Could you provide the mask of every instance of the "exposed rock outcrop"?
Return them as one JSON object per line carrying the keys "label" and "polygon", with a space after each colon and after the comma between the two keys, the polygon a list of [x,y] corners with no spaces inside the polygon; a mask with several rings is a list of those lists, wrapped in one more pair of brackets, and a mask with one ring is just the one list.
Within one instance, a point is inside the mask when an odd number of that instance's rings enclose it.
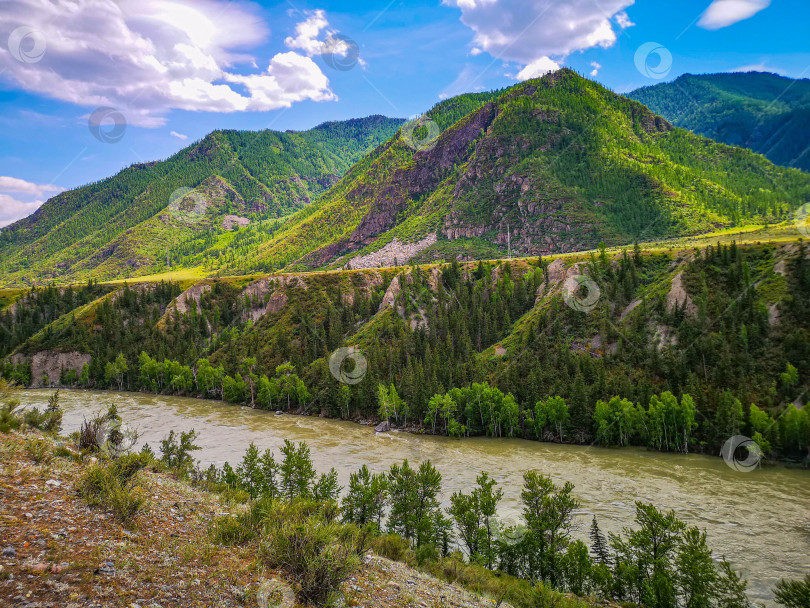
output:
{"label": "exposed rock outcrop", "polygon": [[83,353],[75,352],[41,351],[29,357],[19,353],[11,357],[13,363],[18,364],[30,361],[31,369],[32,387],[53,386],[58,384],[63,371],[74,370],[78,375],[85,364],[89,364],[91,360],[91,355]]}
{"label": "exposed rock outcrop", "polygon": [[398,276],[393,278],[387,289],[379,308],[379,311],[383,311],[390,306],[393,306],[401,290],[400,281],[400,277]]}
{"label": "exposed rock outcrop", "polygon": [[278,312],[288,303],[288,297],[285,290],[292,287],[297,287],[307,290],[308,286],[303,278],[297,275],[286,274],[266,277],[253,282],[246,287],[242,294],[250,302],[250,306],[245,315],[255,322],[265,314]]}
{"label": "exposed rock outcrop", "polygon": [[235,215],[225,215],[222,220],[221,225],[224,230],[232,230],[234,226],[245,227],[250,224],[250,220],[247,218]]}
{"label": "exposed rock outcrop", "polygon": [[178,296],[168,308],[174,308],[180,313],[187,313],[190,307],[194,306],[199,313],[200,307],[200,299],[203,294],[210,292],[211,286],[206,283],[197,283]]}
{"label": "exposed rock outcrop", "polygon": [[683,285],[683,273],[682,271],[673,277],[671,284],[671,288],[666,299],[666,311],[671,312],[677,307],[683,307],[687,316],[694,316],[697,312],[697,308],[687,293]]}
{"label": "exposed rock outcrop", "polygon": [[406,263],[420,252],[436,242],[437,238],[435,234],[431,234],[416,242],[412,243],[405,243],[396,238],[377,251],[371,253],[363,256],[358,256],[349,260],[346,266],[350,269],[376,268],[387,266],[401,265]]}

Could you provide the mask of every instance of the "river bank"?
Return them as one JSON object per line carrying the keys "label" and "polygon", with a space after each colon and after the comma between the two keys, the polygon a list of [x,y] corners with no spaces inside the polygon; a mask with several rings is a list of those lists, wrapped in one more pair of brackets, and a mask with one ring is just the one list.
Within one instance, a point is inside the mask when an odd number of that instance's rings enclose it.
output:
{"label": "river bank", "polygon": [[[210,532],[211,523],[219,517],[239,512],[245,505],[235,506],[162,472],[142,471],[142,482],[148,490],[148,504],[132,523],[126,527],[104,508],[90,506],[76,494],[79,477],[94,460],[55,456],[56,443],[35,432],[26,434],[0,434],[0,452],[3,464],[0,474],[2,556],[0,560],[0,594],[10,605],[28,608],[89,608],[93,607],[162,608],[170,606],[232,608],[293,608],[293,596],[282,571],[260,567],[254,547],[231,547],[214,544]],[[447,605],[468,608],[492,607],[494,601],[401,564],[367,552],[361,568],[343,586],[344,605],[389,608],[410,605],[432,606]],[[32,458],[29,442],[46,442],[48,456]],[[579,608],[609,604],[572,601],[569,606]]]}
{"label": "river bank", "polygon": [[[140,442],[156,447],[169,430],[196,430],[201,448],[194,456],[204,464],[239,463],[249,442],[277,451],[285,438],[310,444],[316,470],[324,472],[335,466],[341,485],[347,486],[349,474],[366,464],[372,472],[381,472],[406,458],[413,463],[429,459],[443,475],[444,505],[454,491],[468,491],[479,471],[488,471],[504,491],[500,514],[505,520],[518,515],[522,473],[533,468],[551,476],[557,483],[572,482],[583,508],[576,514],[581,527],[576,536],[585,539],[592,514],[596,514],[605,531],[618,533],[632,524],[635,500],[650,502],[665,510],[673,509],[682,520],[707,530],[710,547],[718,554],[738,564],[750,582],[750,597],[767,604],[773,586],[779,578],[801,578],[810,568],[810,475],[805,471],[790,470],[780,466],[745,473],[729,469],[720,457],[659,453],[636,448],[613,449],[545,443],[515,439],[472,438],[457,440],[436,436],[401,433],[374,433],[371,428],[344,421],[305,416],[277,416],[273,413],[211,401],[135,393],[100,392],[79,390],[59,393],[64,412],[63,433],[79,429],[80,423],[115,402],[125,424],[140,431]],[[33,390],[21,392],[22,403],[43,407],[52,390]]]}

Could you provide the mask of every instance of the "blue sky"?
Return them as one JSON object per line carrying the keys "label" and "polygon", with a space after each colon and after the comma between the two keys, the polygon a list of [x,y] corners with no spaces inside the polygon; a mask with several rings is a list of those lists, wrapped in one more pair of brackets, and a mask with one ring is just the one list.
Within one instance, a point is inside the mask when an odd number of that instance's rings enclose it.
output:
{"label": "blue sky", "polygon": [[806,42],[810,5],[806,0],[688,0],[675,3],[650,0],[430,0],[235,2],[222,0],[4,0],[0,5],[0,226],[34,211],[40,203],[61,190],[106,177],[133,163],[165,158],[215,129],[305,129],[324,121],[378,114],[408,118],[425,111],[442,98],[466,92],[507,86],[561,66],[569,66],[620,93],[674,78],[681,74],[751,69],[772,71],[793,77],[810,77],[810,45]]}

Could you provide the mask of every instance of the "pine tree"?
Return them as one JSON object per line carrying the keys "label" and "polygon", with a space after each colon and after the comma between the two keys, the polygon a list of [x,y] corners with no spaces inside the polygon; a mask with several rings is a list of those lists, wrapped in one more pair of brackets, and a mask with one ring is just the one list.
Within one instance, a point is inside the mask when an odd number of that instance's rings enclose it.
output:
{"label": "pine tree", "polygon": [[591,543],[591,553],[596,561],[600,564],[606,565],[610,565],[611,561],[606,538],[599,528],[595,514],[592,519],[589,536]]}

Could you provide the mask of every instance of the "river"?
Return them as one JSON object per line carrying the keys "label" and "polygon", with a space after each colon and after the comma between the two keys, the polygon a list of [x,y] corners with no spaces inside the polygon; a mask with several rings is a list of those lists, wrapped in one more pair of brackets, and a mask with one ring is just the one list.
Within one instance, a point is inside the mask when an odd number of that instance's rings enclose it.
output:
{"label": "river", "polygon": [[[664,454],[635,448],[612,449],[554,444],[512,439],[473,438],[458,440],[393,432],[378,435],[369,427],[341,421],[264,412],[214,401],[133,393],[63,390],[59,400],[65,411],[63,433],[77,431],[83,419],[105,410],[108,403],[115,403],[126,425],[138,430],[141,444],[147,441],[157,453],[160,441],[170,431],[197,430],[200,450],[193,454],[203,464],[238,463],[249,443],[276,451],[285,438],[309,443],[319,473],[335,467],[344,487],[350,474],[366,463],[373,472],[385,471],[393,463],[407,458],[413,464],[428,458],[442,474],[445,501],[453,491],[469,489],[480,471],[488,471],[505,491],[499,511],[504,518],[518,516],[523,471],[537,469],[560,483],[570,480],[583,507],[577,516],[580,523],[578,534],[585,542],[593,513],[604,530],[617,532],[633,523],[635,500],[650,502],[662,509],[673,509],[684,522],[706,529],[715,557],[724,556],[748,578],[751,598],[765,605],[772,605],[771,587],[781,578],[801,578],[810,571],[810,473],[774,466],[745,473],[730,469],[721,458],[697,455]],[[44,407],[52,390],[25,390],[21,395],[22,404]]]}

